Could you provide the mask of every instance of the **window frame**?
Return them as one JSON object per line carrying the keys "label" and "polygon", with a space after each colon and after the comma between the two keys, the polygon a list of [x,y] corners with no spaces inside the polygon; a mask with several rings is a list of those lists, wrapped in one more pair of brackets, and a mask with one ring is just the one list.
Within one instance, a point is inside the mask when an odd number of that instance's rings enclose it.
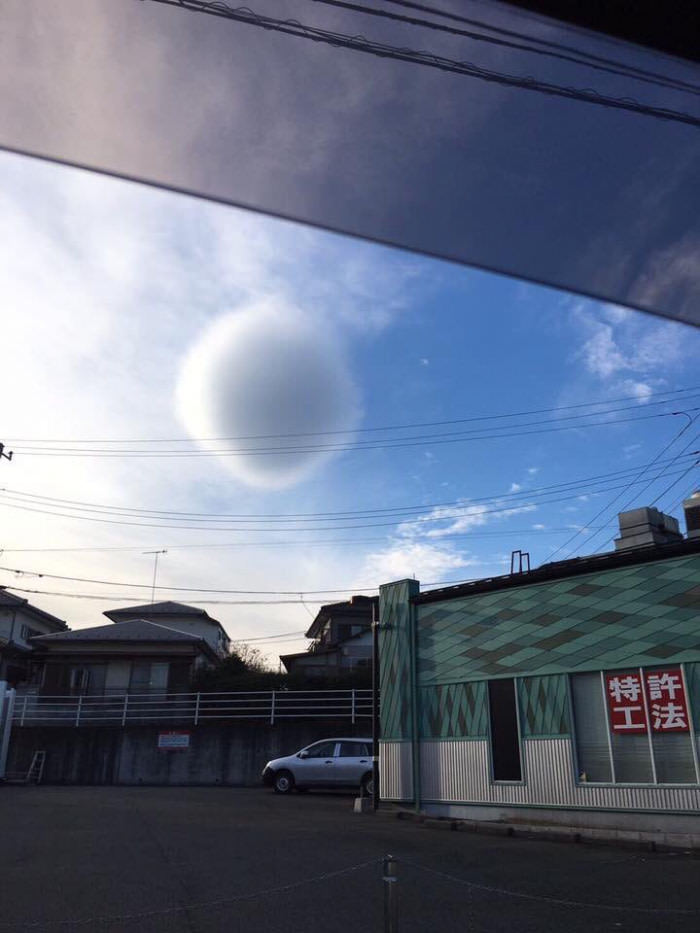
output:
{"label": "window frame", "polygon": [[[610,717],[604,679],[606,671],[616,671],[626,667],[623,665],[598,671],[605,715],[609,762],[611,769],[612,781],[580,781],[581,767],[579,759],[577,725],[573,700],[572,679],[578,673],[594,673],[590,671],[575,672],[567,674],[570,705],[572,713],[571,722],[572,761],[574,768],[574,782],[576,787],[635,788],[700,788],[700,753],[698,749],[699,736],[694,718],[692,704],[684,662],[676,663],[680,670],[687,703],[688,722],[689,728],[688,732],[696,776],[695,782],[659,782],[651,729],[647,730],[650,760],[654,781],[625,782],[616,780],[616,774],[610,722]],[[653,670],[661,665],[657,664],[645,667],[629,665],[629,669],[638,671],[644,685],[645,683],[645,670]],[[648,702],[645,688],[643,692],[645,711],[648,721]]]}
{"label": "window frame", "polygon": [[[523,753],[523,742],[521,722],[521,711],[519,699],[519,682],[521,678],[513,676],[514,677],[495,678],[487,679],[485,692],[487,719],[487,735],[489,766],[489,784],[500,786],[523,786],[527,784],[527,778],[525,764],[525,757]],[[493,742],[490,693],[488,685],[493,680],[511,680],[513,684],[518,750],[521,776],[520,780],[503,780],[495,778],[493,752]]]}

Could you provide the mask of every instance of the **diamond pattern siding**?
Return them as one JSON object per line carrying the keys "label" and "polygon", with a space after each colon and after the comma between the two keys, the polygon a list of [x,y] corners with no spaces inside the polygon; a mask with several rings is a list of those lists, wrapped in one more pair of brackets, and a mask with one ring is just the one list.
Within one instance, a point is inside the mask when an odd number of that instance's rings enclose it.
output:
{"label": "diamond pattern siding", "polygon": [[486,682],[475,682],[466,684],[455,684],[421,688],[419,692],[421,738],[485,738],[488,733],[488,718],[486,688]]}
{"label": "diamond pattern siding", "polygon": [[411,597],[417,594],[419,585],[417,581],[408,580],[380,587],[379,614],[380,619],[379,638],[381,716],[381,734],[383,739],[406,739],[412,736],[411,670]]}
{"label": "diamond pattern siding", "polygon": [[520,710],[522,734],[527,737],[549,737],[570,735],[569,699],[567,677],[563,675],[527,677],[518,681],[518,698]]}
{"label": "diamond pattern siding", "polygon": [[[693,554],[563,579],[417,605],[419,685],[424,686],[508,676],[533,676],[641,665],[654,665],[662,661],[700,661],[700,555]],[[535,716],[537,728],[545,723]]]}

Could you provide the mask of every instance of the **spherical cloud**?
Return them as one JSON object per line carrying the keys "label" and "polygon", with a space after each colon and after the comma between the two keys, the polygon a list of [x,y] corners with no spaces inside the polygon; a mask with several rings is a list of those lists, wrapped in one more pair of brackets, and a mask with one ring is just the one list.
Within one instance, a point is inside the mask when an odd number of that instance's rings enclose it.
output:
{"label": "spherical cloud", "polygon": [[[223,462],[238,479],[254,487],[281,488],[292,485],[307,477],[333,453],[303,450],[297,448],[347,442],[360,417],[359,397],[343,353],[334,335],[299,310],[283,302],[264,301],[224,315],[213,322],[190,351],[184,363],[177,390],[178,411],[192,437],[207,449],[235,449],[241,453],[224,455]],[[293,446],[293,452],[249,453],[256,450]],[[310,436],[317,432],[341,432],[327,436]]]}

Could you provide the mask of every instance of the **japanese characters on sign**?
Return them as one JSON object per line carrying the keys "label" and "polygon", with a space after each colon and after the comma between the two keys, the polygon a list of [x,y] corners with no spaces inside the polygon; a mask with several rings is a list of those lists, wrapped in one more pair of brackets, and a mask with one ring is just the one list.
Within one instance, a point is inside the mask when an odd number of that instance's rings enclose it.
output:
{"label": "japanese characters on sign", "polygon": [[607,674],[605,678],[610,718],[610,726],[613,733],[643,734],[647,732],[647,722],[641,678],[640,673],[626,673],[624,674]]}
{"label": "japanese characters on sign", "polygon": [[649,712],[652,730],[656,732],[683,731],[689,731],[689,723],[688,706],[682,674],[680,668],[645,673],[646,686]]}
{"label": "japanese characters on sign", "polygon": [[617,734],[647,734],[650,725],[653,732],[689,731],[688,706],[680,667],[658,671],[645,671],[643,684],[641,672],[629,672],[605,675],[605,681],[611,731]]}

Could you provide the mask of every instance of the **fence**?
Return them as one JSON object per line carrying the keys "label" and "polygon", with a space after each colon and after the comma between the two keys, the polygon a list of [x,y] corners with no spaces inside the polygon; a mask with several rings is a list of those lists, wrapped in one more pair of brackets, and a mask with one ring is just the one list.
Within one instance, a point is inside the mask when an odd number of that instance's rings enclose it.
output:
{"label": "fence", "polygon": [[263,691],[216,693],[139,694],[60,696],[26,695],[17,697],[12,718],[13,726],[57,725],[78,727],[97,724],[122,725],[151,722],[198,723],[206,720],[247,719],[263,720],[273,725],[276,720],[295,719],[346,719],[354,724],[358,719],[370,719],[372,712],[372,691],[368,689],[348,689],[317,691]]}

